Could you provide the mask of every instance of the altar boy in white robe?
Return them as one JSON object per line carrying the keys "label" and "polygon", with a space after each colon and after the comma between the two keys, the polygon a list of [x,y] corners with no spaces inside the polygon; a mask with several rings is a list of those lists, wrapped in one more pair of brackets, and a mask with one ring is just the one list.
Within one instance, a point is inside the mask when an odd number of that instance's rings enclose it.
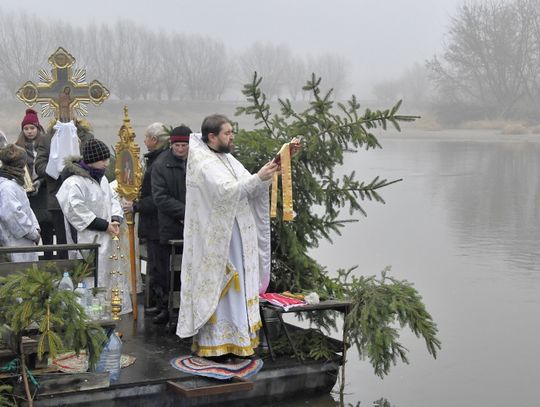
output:
{"label": "altar boy in white robe", "polygon": [[199,356],[212,357],[231,354],[241,356],[251,356],[258,344],[258,331],[261,326],[259,310],[259,293],[265,292],[270,279],[270,248],[269,187],[273,175],[280,166],[270,161],[255,174],[250,174],[239,161],[232,156],[234,134],[229,119],[220,115],[213,115],[205,118],[202,124],[202,135],[192,133],[187,167],[185,217],[184,222],[184,246],[181,277],[181,295],[177,334],[181,338],[193,336],[193,349]]}
{"label": "altar boy in white robe", "polygon": [[113,253],[113,246],[112,237],[119,234],[119,225],[123,219],[123,211],[118,200],[114,198],[112,190],[105,176],[105,172],[109,164],[110,156],[109,148],[101,140],[91,139],[83,147],[82,157],[73,157],[66,159],[65,166],[61,175],[63,182],[56,196],[64,216],[74,230],[65,231],[76,236],[76,243],[91,243],[95,241],[101,245],[98,250],[98,287],[112,288],[110,271],[113,266],[109,258]]}

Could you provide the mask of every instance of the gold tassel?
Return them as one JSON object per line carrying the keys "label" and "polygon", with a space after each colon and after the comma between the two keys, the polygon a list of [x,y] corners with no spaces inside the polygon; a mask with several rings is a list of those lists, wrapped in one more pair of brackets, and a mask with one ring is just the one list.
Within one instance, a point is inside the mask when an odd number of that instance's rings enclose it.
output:
{"label": "gold tassel", "polygon": [[284,148],[281,153],[281,166],[282,182],[283,204],[283,221],[292,221],[294,218],[293,206],[292,193],[292,179],[291,164],[290,147],[290,143],[286,143],[286,148]]}
{"label": "gold tassel", "polygon": [[271,218],[275,218],[277,215],[277,202],[278,184],[279,176],[277,171],[273,175],[272,183],[271,196],[271,210],[270,214]]}
{"label": "gold tassel", "polygon": [[[292,175],[291,166],[290,143],[285,143],[279,151],[281,166],[282,190],[283,214],[283,221],[292,221],[294,218],[292,191]],[[270,216],[273,218],[277,216],[277,200],[278,178],[278,174],[274,173],[272,184],[271,201],[271,211]]]}

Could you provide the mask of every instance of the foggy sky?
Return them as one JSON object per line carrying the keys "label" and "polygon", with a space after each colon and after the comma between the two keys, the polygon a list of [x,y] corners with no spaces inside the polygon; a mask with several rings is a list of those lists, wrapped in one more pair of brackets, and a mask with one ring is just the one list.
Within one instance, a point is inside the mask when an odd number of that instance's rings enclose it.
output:
{"label": "foggy sky", "polygon": [[44,17],[66,19],[74,24],[86,24],[90,22],[113,23],[119,19],[128,19],[145,25],[156,30],[175,31],[181,33],[203,34],[224,41],[231,51],[242,50],[256,41],[287,45],[294,51],[306,56],[329,52],[341,54],[351,62],[350,77],[355,82],[353,91],[367,92],[376,81],[391,79],[417,63],[421,63],[440,51],[451,17],[462,0],[269,0],[264,2],[256,0],[95,0],[86,3],[63,0],[52,0],[45,2],[41,0],[2,0],[0,8],[5,11],[23,10]]}

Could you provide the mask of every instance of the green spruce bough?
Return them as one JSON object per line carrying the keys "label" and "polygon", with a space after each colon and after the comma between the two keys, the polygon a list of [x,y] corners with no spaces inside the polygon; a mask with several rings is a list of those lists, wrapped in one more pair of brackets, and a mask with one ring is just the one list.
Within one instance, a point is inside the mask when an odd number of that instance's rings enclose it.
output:
{"label": "green spruce bough", "polygon": [[[98,360],[106,338],[102,327],[89,321],[82,306],[77,303],[77,294],[72,291],[59,289],[58,284],[63,273],[52,262],[43,268],[39,268],[35,265],[24,272],[15,273],[0,279],[0,325],[7,325],[19,344],[19,359],[29,405],[32,399],[29,388],[24,357],[21,352],[23,335],[29,330],[38,330],[38,352],[37,356],[40,360],[47,352],[52,360],[60,353],[69,350],[73,350],[78,354],[82,349],[87,351],[89,362],[89,366],[92,370]],[[72,273],[73,280],[76,284],[88,275],[89,261],[83,261]]]}
{"label": "green spruce bough", "polygon": [[[398,115],[401,101],[391,108],[383,111],[360,110],[360,106],[354,95],[345,103],[337,103],[332,98],[332,90],[323,93],[320,87],[321,79],[313,75],[302,90],[311,94],[311,101],[305,110],[297,111],[289,100],[278,100],[280,113],[272,114],[267,99],[260,86],[262,79],[255,73],[252,82],[244,86],[243,92],[249,105],[237,109],[237,115],[250,115],[256,120],[256,128],[250,131],[239,129],[236,141],[236,153],[240,161],[253,173],[271,158],[282,144],[290,141],[292,137],[301,135],[303,147],[300,153],[293,158],[293,196],[296,215],[294,222],[282,222],[279,203],[277,220],[272,220],[272,272],[271,291],[317,292],[321,298],[351,299],[353,306],[345,322],[345,340],[356,346],[361,357],[369,359],[377,375],[383,377],[398,360],[408,363],[406,348],[399,341],[399,328],[407,326],[419,337],[424,339],[429,353],[435,358],[442,344],[437,337],[437,327],[424,305],[421,297],[411,283],[395,279],[387,275],[386,269],[379,278],[353,275],[354,266],[349,270],[338,270],[337,277],[331,277],[326,269],[307,254],[310,249],[316,248],[320,239],[331,239],[333,234],[340,235],[341,229],[348,223],[357,221],[355,214],[367,215],[360,203],[366,199],[385,203],[378,190],[401,180],[388,181],[377,177],[369,182],[358,181],[354,172],[341,176],[336,175],[336,170],[343,165],[344,153],[382,147],[372,131],[376,128],[387,129],[388,124],[400,131],[400,122],[414,121],[418,116]],[[335,326],[335,321],[318,315],[318,325],[328,330]],[[348,218],[342,218],[342,211],[348,208]],[[323,350],[317,351],[311,350],[311,354],[327,354]]]}

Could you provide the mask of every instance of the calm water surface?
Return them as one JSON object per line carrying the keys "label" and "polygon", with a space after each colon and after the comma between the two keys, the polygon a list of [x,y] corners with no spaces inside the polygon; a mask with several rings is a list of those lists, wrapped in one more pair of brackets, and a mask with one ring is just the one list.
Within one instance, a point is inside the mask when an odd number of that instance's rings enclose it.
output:
{"label": "calm water surface", "polygon": [[[422,341],[405,329],[401,338],[410,351],[410,365],[398,364],[384,380],[375,376],[368,362],[359,361],[355,349],[349,353],[346,402],[371,407],[374,401],[384,398],[394,407],[515,406],[540,406],[540,189],[538,177],[540,170],[540,142],[532,136],[506,138],[485,133],[436,134],[432,137],[406,130],[403,138],[382,138],[383,149],[349,156],[345,167],[347,171],[354,170],[366,181],[377,175],[389,179],[404,178],[402,182],[383,190],[382,194],[387,204],[366,203],[368,217],[346,228],[342,237],[336,237],[333,244],[325,242],[312,254],[322,263],[333,269],[359,264],[358,274],[378,274],[386,265],[391,265],[393,276],[414,282],[439,327],[443,348],[436,361],[429,356]],[[329,396],[289,404],[327,406],[334,405]]]}

